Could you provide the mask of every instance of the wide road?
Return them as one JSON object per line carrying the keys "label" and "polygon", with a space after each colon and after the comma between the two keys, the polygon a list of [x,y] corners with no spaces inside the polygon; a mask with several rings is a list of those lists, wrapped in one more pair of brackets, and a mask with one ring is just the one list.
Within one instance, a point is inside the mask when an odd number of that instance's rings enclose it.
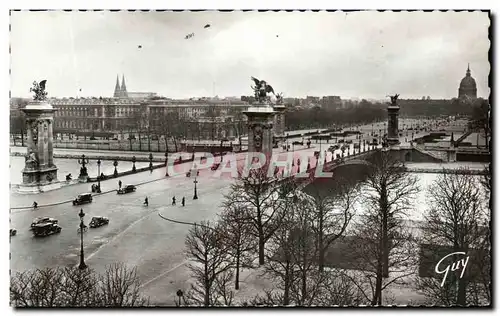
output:
{"label": "wide road", "polygon": [[[121,177],[123,184],[140,184],[136,192],[124,195],[116,195],[117,180],[102,181],[103,192],[114,190],[109,193],[95,196],[93,203],[74,207],[70,201],[79,193],[88,192],[89,184],[83,183],[36,195],[25,195],[11,194],[11,227],[18,230],[17,235],[11,238],[11,268],[13,273],[30,269],[55,266],[72,266],[78,264],[80,242],[77,230],[79,223],[78,211],[82,208],[86,214],[84,222],[89,223],[92,216],[105,216],[110,218],[109,225],[89,230],[84,236],[86,263],[100,272],[108,263],[123,262],[131,266],[137,266],[139,279],[144,283],[144,294],[151,295],[155,303],[168,301],[167,290],[164,277],[174,278],[177,282],[171,286],[183,285],[186,279],[183,273],[178,274],[174,269],[180,269],[185,272],[184,242],[189,226],[163,220],[158,216],[159,211],[165,216],[182,221],[193,222],[214,219],[219,211],[222,197],[234,180],[228,177],[220,178],[213,177],[214,171],[201,169],[198,179],[198,200],[193,200],[193,178],[188,178],[183,174],[173,177],[165,178],[165,167],[154,171]],[[63,229],[61,233],[44,238],[34,238],[29,230],[32,219],[37,216],[49,216],[58,219]],[[313,148],[296,149],[296,157],[305,152],[311,155],[318,149]],[[29,207],[35,198],[40,207],[35,211]],[[186,171],[191,167],[190,162],[178,166]],[[237,155],[239,163],[243,163],[246,153]],[[182,196],[186,197],[186,207],[179,206]],[[149,208],[142,205],[146,195],[149,199]],[[174,195],[177,199],[177,206],[170,205]],[[45,206],[45,204],[61,203],[56,205]]]}
{"label": "wide road", "polygon": [[[167,221],[159,218],[158,211],[165,216],[179,221],[196,222],[215,219],[219,212],[223,194],[227,192],[234,180],[228,177],[220,178],[213,177],[214,171],[208,170],[201,170],[198,180],[198,200],[193,200],[193,178],[188,178],[183,174],[173,177],[165,178],[165,167],[153,171],[121,177],[123,184],[139,184],[137,192],[124,195],[116,195],[117,180],[102,181],[103,192],[112,191],[95,197],[93,203],[80,206],[73,206],[70,201],[76,194],[89,191],[89,184],[83,183],[36,195],[25,195],[11,194],[11,227],[18,230],[17,236],[11,237],[11,268],[13,273],[30,269],[57,266],[73,266],[78,264],[80,240],[77,230],[79,222],[78,212],[82,207],[86,214],[84,222],[89,223],[91,216],[105,216],[110,218],[109,225],[90,230],[84,234],[85,256],[87,265],[101,272],[108,263],[123,262],[138,269],[138,276],[143,286],[143,293],[151,297],[153,304],[172,304],[176,289],[186,289],[186,281],[189,277],[184,251],[184,240],[190,226]],[[37,216],[49,216],[58,219],[63,229],[61,233],[44,238],[34,238],[29,230],[32,219]],[[313,152],[319,149],[319,144],[313,144],[309,150],[304,146],[295,146],[295,156],[305,153],[312,156]],[[40,206],[35,212],[29,207],[35,198]],[[191,162],[178,166],[186,171],[190,168]],[[238,161],[242,164],[246,153],[237,155]],[[149,208],[142,205],[146,195],[149,199]],[[177,197],[177,206],[171,206],[172,196]],[[181,197],[186,197],[186,207],[180,206]],[[283,152],[280,148],[274,152]],[[328,146],[323,145],[322,151]],[[57,204],[49,206],[45,204]]]}

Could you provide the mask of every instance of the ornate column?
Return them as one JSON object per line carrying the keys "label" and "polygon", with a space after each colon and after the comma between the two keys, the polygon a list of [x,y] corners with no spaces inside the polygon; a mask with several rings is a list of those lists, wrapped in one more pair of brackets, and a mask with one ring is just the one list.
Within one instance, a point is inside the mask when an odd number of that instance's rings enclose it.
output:
{"label": "ornate column", "polygon": [[257,152],[264,153],[267,160],[271,157],[273,146],[273,138],[274,134],[273,129],[273,118],[275,113],[271,106],[264,104],[259,104],[251,107],[243,113],[248,117],[248,153]]}
{"label": "ornate column", "polygon": [[16,188],[19,193],[37,193],[59,188],[61,185],[57,178],[57,168],[53,162],[53,115],[56,110],[46,101],[45,80],[39,84],[35,82],[31,91],[36,93],[33,101],[28,103],[22,110],[26,116],[27,131],[28,139],[25,167],[22,171],[23,175],[23,183]]}
{"label": "ornate column", "polygon": [[387,137],[387,142],[389,146],[397,145],[400,143],[399,139],[399,135],[398,120],[400,107],[397,103],[398,94],[394,95],[396,96],[391,96],[391,104],[387,107],[388,114]]}

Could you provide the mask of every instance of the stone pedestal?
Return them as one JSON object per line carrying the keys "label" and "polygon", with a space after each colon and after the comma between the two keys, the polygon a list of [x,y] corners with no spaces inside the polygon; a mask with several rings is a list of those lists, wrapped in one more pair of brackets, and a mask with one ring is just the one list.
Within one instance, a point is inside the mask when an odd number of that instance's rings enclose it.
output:
{"label": "stone pedestal", "polygon": [[272,107],[268,104],[253,104],[248,110],[243,112],[248,118],[248,153],[257,152],[264,153],[268,162],[272,154],[273,146],[273,138],[274,134],[273,127],[273,118],[276,113]]}
{"label": "stone pedestal", "polygon": [[387,142],[389,146],[397,145],[400,143],[399,140],[399,130],[398,126],[399,114],[400,107],[396,104],[392,104],[387,107],[388,113],[388,123],[387,138]]}
{"label": "stone pedestal", "polygon": [[285,106],[281,104],[276,104],[273,108],[276,113],[275,112],[274,121],[274,137],[275,141],[279,144],[285,140],[284,131],[285,133],[285,113],[284,115],[285,110]]}
{"label": "stone pedestal", "polygon": [[56,110],[48,103],[44,101],[34,101],[27,104],[25,108],[21,109],[25,114],[26,118],[27,140],[27,149],[25,167],[22,171],[23,175],[23,182],[17,187],[17,191],[21,193],[37,193],[51,190],[59,188],[61,185],[58,180],[57,173],[58,169],[53,162],[53,115]]}

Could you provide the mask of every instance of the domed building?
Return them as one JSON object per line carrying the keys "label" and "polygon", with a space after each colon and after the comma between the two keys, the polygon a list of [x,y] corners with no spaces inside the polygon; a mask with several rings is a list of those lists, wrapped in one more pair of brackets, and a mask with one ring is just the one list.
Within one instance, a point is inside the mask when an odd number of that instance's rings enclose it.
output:
{"label": "domed building", "polygon": [[477,98],[477,91],[475,79],[471,76],[471,73],[469,64],[466,72],[466,76],[461,80],[460,85],[458,91],[458,97],[461,98],[467,98],[465,97],[473,98]]}

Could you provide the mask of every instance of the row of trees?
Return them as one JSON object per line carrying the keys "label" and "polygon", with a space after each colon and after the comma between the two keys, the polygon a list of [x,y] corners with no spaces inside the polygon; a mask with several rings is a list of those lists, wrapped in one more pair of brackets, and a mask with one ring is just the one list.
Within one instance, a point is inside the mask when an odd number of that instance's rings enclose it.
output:
{"label": "row of trees", "polygon": [[296,108],[289,108],[285,113],[285,117],[286,125],[288,130],[293,130],[315,128],[327,128],[333,125],[358,124],[367,123],[386,119],[387,115],[387,111],[384,105],[380,104],[374,104],[365,100],[356,107],[351,107],[340,109],[323,108],[318,106],[306,109]]}
{"label": "row of trees", "polygon": [[107,266],[102,275],[89,268],[82,270],[75,267],[37,269],[18,273],[11,277],[10,290],[10,302],[15,307],[133,307],[149,305],[149,300],[141,295],[139,290],[140,286],[135,268],[127,268],[124,264],[118,263]]}
{"label": "row of trees", "polygon": [[[417,178],[405,171],[404,167],[388,153],[382,152],[374,160],[367,178],[362,185],[339,185],[328,194],[309,195],[299,191],[293,183],[280,184],[267,178],[263,172],[253,173],[234,184],[223,205],[222,213],[217,221],[200,223],[191,229],[186,240],[186,255],[192,263],[193,283],[181,304],[206,306],[242,304],[285,305],[380,305],[390,303],[391,299],[388,289],[400,286],[410,287],[425,295],[428,304],[449,305],[488,305],[491,301],[490,283],[488,209],[482,201],[489,195],[487,178],[480,187],[476,178],[470,174],[449,173],[441,175],[429,189],[428,196],[429,207],[421,224],[408,219],[419,189]],[[441,280],[421,272],[424,260],[420,248],[428,244],[433,245],[441,251],[474,253],[472,272],[460,278],[458,271],[450,273],[445,287],[439,287]],[[240,288],[240,270],[257,268],[262,278],[270,278],[274,287],[248,301],[235,301],[235,291]],[[440,259],[435,254],[432,269]],[[366,211],[358,214],[360,204]]]}

